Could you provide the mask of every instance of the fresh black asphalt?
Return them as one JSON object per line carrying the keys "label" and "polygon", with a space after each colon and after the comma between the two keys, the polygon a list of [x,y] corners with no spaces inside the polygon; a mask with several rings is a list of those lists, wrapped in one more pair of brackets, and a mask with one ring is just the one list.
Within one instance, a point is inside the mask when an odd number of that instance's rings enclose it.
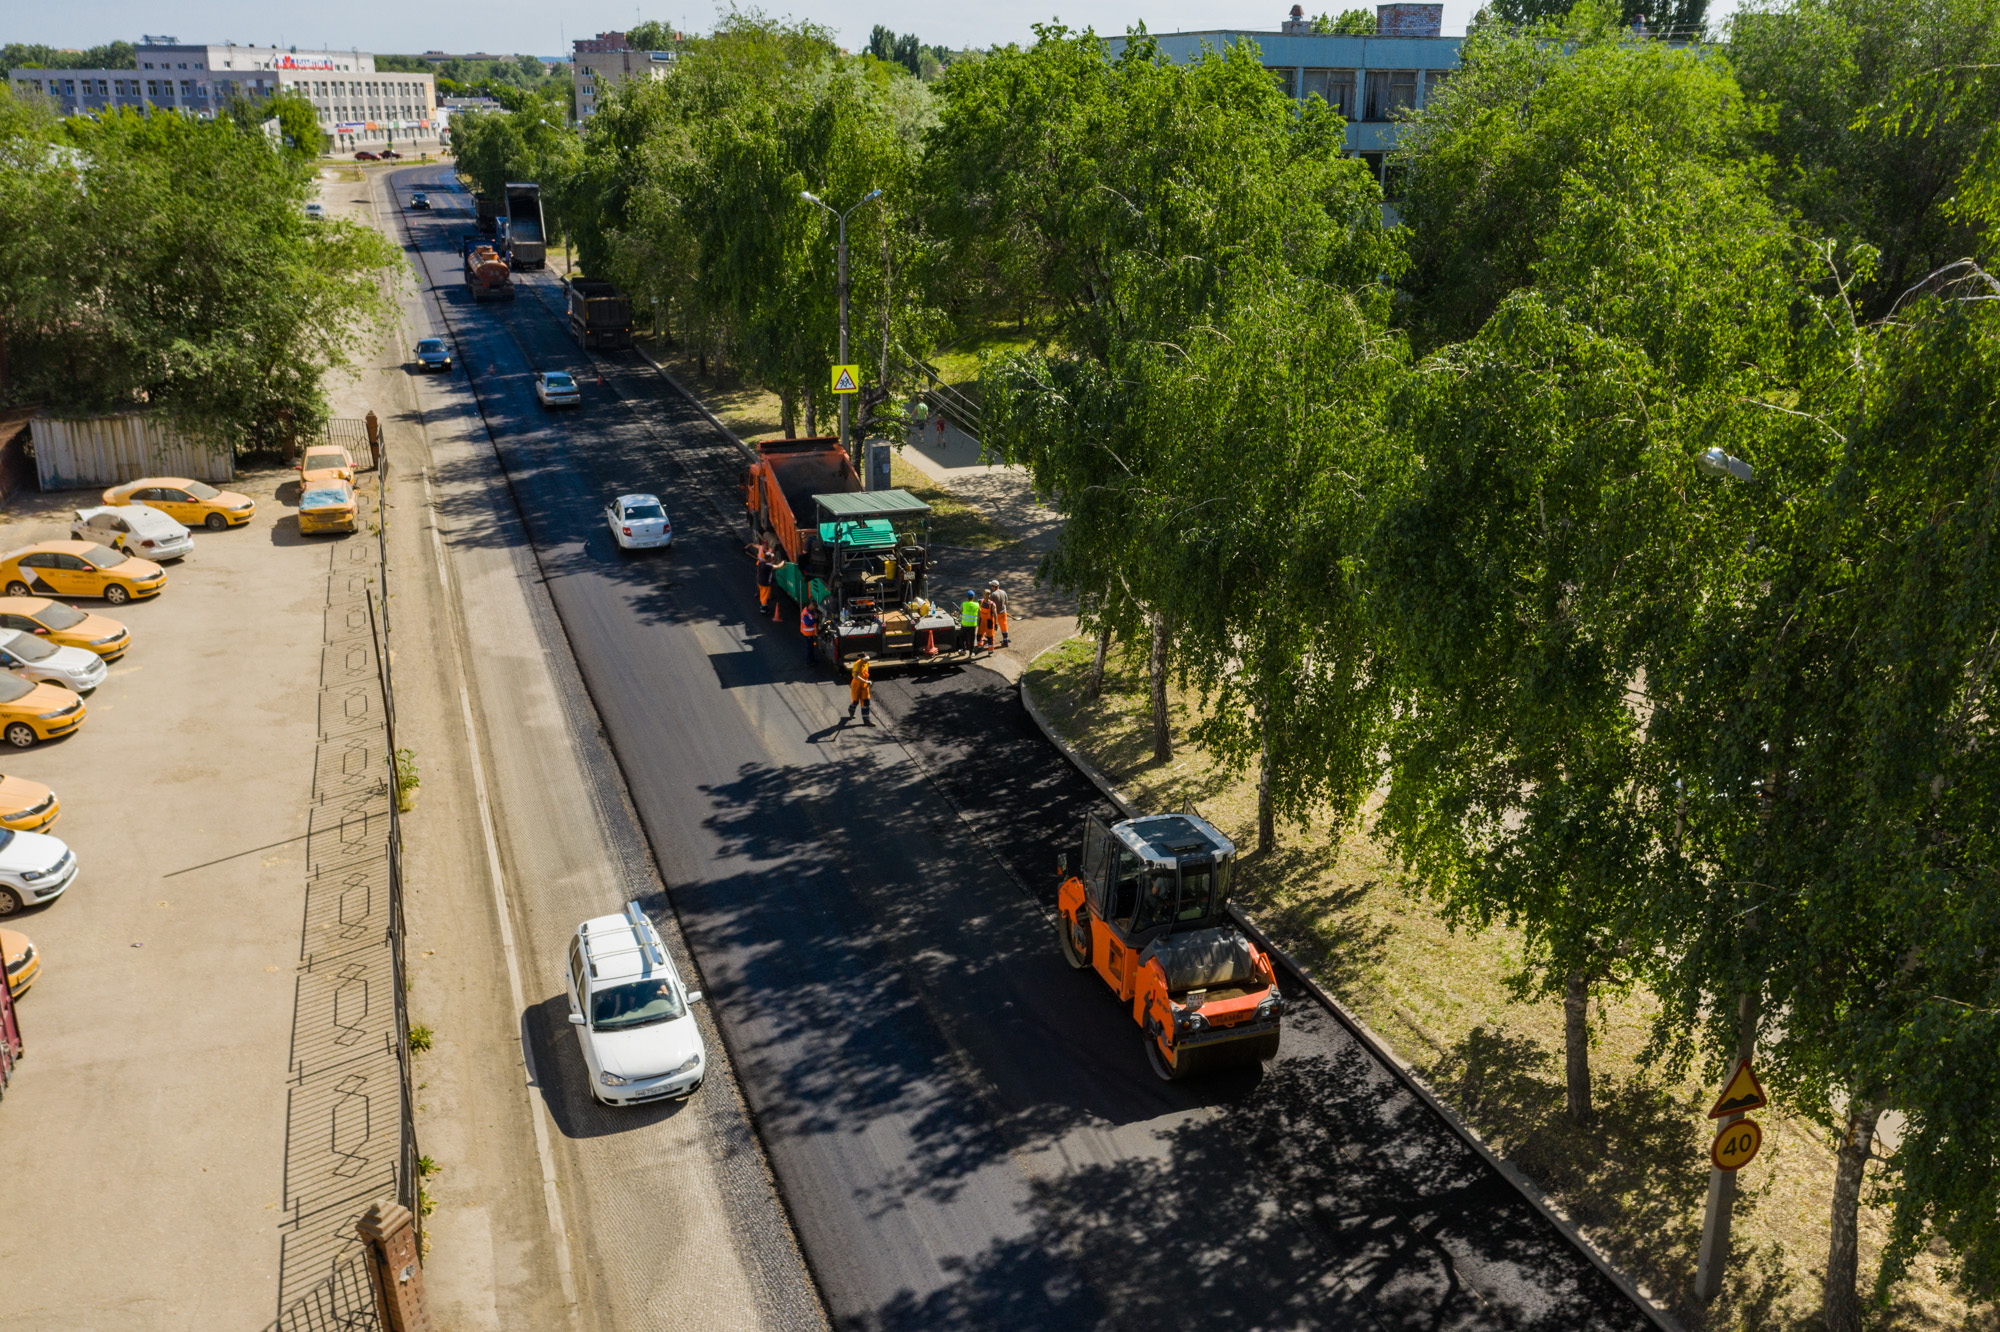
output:
{"label": "fresh black asphalt", "polygon": [[[585,354],[565,331],[555,278],[529,273],[512,305],[474,306],[458,277],[457,236],[471,226],[468,201],[435,166],[400,172],[399,189],[428,188],[444,210],[410,222],[499,453],[551,595],[731,1050],[784,1199],[827,1308],[841,1328],[1089,1328],[1644,1329],[1652,1323],[1327,1012],[1295,994],[1281,1057],[1268,1066],[1189,1084],[1163,1084],[1149,1071],[1135,1026],[1094,977],[1063,965],[1050,926],[1058,852],[1076,856],[1082,817],[1103,800],[1037,731],[1011,688],[987,670],[959,665],[877,682],[878,726],[845,723],[846,688],[804,667],[795,628],[758,615],[737,512],[735,447],[635,352]],[[678,529],[673,552],[632,558],[614,548],[601,517],[608,497],[638,489],[662,494]],[[554,417],[535,403],[530,372],[569,369],[586,387],[583,408]]]}

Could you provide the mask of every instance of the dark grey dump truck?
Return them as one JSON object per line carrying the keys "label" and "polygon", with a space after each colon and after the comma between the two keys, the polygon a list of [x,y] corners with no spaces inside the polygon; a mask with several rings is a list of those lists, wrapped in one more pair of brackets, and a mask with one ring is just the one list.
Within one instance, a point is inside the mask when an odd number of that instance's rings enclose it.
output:
{"label": "dark grey dump truck", "polygon": [[508,182],[505,186],[505,214],[508,220],[508,238],[512,266],[516,269],[542,269],[546,261],[545,230],[538,183]]}
{"label": "dark grey dump truck", "polygon": [[566,283],[569,327],[584,348],[623,348],[632,346],[631,302],[609,282],[587,279],[570,279]]}

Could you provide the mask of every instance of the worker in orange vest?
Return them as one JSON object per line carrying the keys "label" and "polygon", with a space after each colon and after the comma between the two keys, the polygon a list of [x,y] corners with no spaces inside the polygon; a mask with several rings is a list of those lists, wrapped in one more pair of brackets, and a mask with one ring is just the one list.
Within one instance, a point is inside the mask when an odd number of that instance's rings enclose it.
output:
{"label": "worker in orange vest", "polygon": [[775,576],[776,564],[773,556],[768,547],[760,545],[757,566],[757,582],[760,607],[769,606]]}
{"label": "worker in orange vest", "polygon": [[816,640],[818,620],[818,611],[809,602],[802,607],[800,618],[800,632],[804,640],[805,662],[811,668]]}
{"label": "worker in orange vest", "polygon": [[978,614],[978,644],[982,649],[991,650],[994,645],[994,628],[995,612],[993,603],[989,594],[980,599]]}
{"label": "worker in orange vest", "polygon": [[996,626],[999,636],[999,647],[1006,648],[1010,641],[1010,629],[1007,596],[996,579],[988,588],[988,597],[994,607]]}
{"label": "worker in orange vest", "polygon": [[872,698],[872,686],[869,660],[865,655],[857,658],[851,669],[850,682],[850,703],[847,716],[851,720],[859,706],[863,725],[873,725],[870,716],[870,705]]}

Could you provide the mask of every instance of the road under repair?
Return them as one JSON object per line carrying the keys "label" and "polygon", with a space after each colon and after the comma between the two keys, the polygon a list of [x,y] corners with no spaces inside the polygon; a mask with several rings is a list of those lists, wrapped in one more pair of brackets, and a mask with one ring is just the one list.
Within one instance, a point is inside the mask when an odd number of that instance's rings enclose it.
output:
{"label": "road under repair", "polygon": [[[1077,860],[1083,815],[1109,807],[1033,726],[1010,685],[963,663],[877,681],[877,725],[846,722],[846,685],[804,667],[795,624],[760,617],[735,494],[742,452],[636,352],[586,354],[566,333],[553,274],[516,274],[517,301],[473,308],[455,250],[467,213],[409,221],[557,611],[724,1035],[811,1272],[837,1325],[860,1328],[1230,1327],[1639,1329],[1654,1323],[1326,1009],[1292,983],[1282,1055],[1266,1067],[1175,1084],[1154,1077],[1132,1022],[1095,978],[1065,965],[1052,929],[1057,854]],[[635,558],[617,551],[600,517],[607,497],[638,490],[662,495],[678,529],[673,553]],[[529,387],[534,370],[569,370],[586,386],[580,410],[545,414]],[[541,1068],[569,1071],[551,1052],[572,1037],[551,1003],[527,1014]],[[403,170],[398,187],[450,191],[447,170]],[[540,977],[530,998],[557,993],[554,977]]]}

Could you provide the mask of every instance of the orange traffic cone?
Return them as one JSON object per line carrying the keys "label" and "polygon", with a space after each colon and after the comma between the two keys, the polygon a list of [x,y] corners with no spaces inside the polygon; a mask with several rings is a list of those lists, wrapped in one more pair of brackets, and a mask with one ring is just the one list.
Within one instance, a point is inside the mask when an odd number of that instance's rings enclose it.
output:
{"label": "orange traffic cone", "polygon": [[937,655],[938,650],[935,643],[935,631],[927,631],[927,643],[923,655],[929,656],[933,656]]}
{"label": "orange traffic cone", "polygon": [[772,619],[774,623],[782,623],[782,612],[781,599],[774,585],[771,601],[773,614]]}

